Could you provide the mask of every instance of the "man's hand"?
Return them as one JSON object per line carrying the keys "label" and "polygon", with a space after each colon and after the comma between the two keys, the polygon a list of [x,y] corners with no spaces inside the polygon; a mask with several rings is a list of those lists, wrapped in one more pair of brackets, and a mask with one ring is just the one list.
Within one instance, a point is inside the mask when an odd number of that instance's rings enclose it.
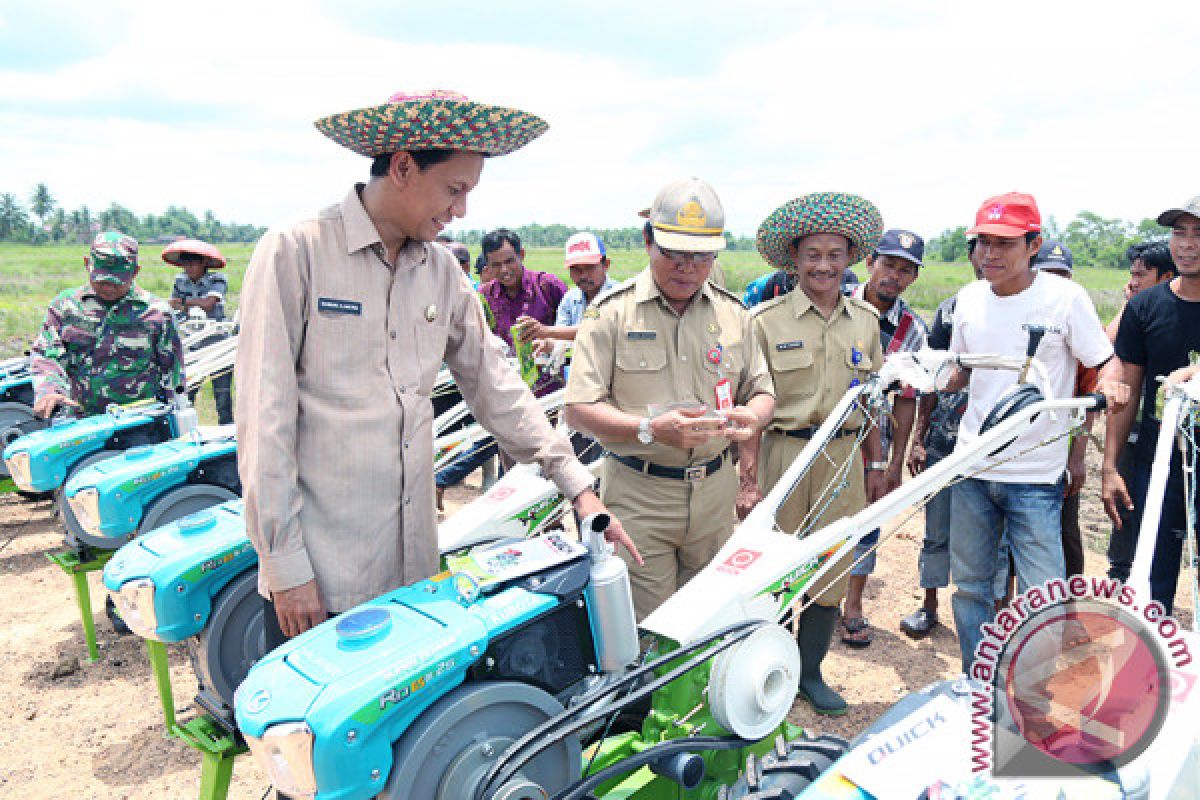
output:
{"label": "man's hand", "polygon": [[723,433],[731,442],[743,442],[758,434],[762,423],[758,415],[745,406],[736,406],[725,413],[726,426]]}
{"label": "man's hand", "polygon": [[1113,525],[1118,529],[1122,528],[1122,512],[1133,512],[1134,506],[1124,480],[1115,468],[1106,465],[1102,472],[1102,499],[1105,510]]}
{"label": "man's hand", "polygon": [[574,509],[579,518],[583,519],[597,513],[609,514],[610,524],[604,533],[606,541],[617,547],[624,548],[641,567],[645,563],[631,538],[625,531],[619,520],[609,512],[597,495],[589,488],[577,495],[573,502]]}
{"label": "man's hand", "polygon": [[897,458],[891,463],[885,473],[885,494],[890,493],[898,488],[902,482],[902,468],[901,461]]}
{"label": "man's hand", "polygon": [[79,404],[68,397],[58,393],[50,393],[37,398],[33,407],[33,415],[40,418],[49,418],[54,412],[57,407],[61,405],[76,408],[80,408]]}
{"label": "man's hand", "polygon": [[739,520],[744,520],[763,498],[761,489],[756,481],[741,481],[736,496],[736,512]]}
{"label": "man's hand", "polygon": [[865,476],[865,485],[867,504],[873,503],[884,497],[888,493],[887,484],[887,478],[884,471],[878,470],[867,470]]}
{"label": "man's hand", "polygon": [[535,340],[533,344],[532,353],[535,357],[546,356],[550,356],[553,352],[555,344],[553,340],[543,338]]}
{"label": "man's hand", "polygon": [[911,475],[915,476],[924,471],[927,463],[927,452],[925,446],[921,443],[917,441],[912,442],[907,460],[907,466]]}
{"label": "man's hand", "polygon": [[546,333],[546,326],[537,320],[527,315],[521,315],[516,320],[515,325],[518,329],[518,336],[521,341],[527,342],[536,339],[547,338]]}
{"label": "man's hand", "polygon": [[1083,448],[1079,448],[1080,452],[1076,453],[1075,448],[1072,448],[1067,464],[1067,481],[1064,491],[1064,496],[1069,497],[1077,494],[1082,490],[1086,477],[1086,465]]}
{"label": "man's hand", "polygon": [[655,441],[683,449],[695,448],[718,436],[724,436],[724,421],[716,417],[705,417],[707,408],[699,407],[679,409],[662,414],[652,419],[650,425]]}
{"label": "man's hand", "polygon": [[176,297],[172,297],[168,300],[170,307],[176,310],[182,310],[184,307],[184,303],[182,298]]}
{"label": "man's hand", "polygon": [[1097,383],[1096,392],[1104,395],[1106,402],[1106,413],[1112,414],[1121,411],[1128,403],[1131,395],[1130,386],[1122,381],[1110,379],[1102,379]]}
{"label": "man's hand", "polygon": [[280,627],[283,634],[289,638],[293,638],[326,620],[328,615],[319,593],[315,579],[293,588],[271,593]]}

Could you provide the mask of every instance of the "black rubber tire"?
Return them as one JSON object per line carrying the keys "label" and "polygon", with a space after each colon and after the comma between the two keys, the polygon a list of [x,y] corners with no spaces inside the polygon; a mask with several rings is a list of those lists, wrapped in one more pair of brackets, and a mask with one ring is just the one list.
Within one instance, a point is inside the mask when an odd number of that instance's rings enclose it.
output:
{"label": "black rubber tire", "polygon": [[748,757],[745,771],[733,785],[722,787],[718,794],[718,800],[795,800],[827,769],[845,753],[848,745],[844,739],[827,734],[812,738],[801,738],[788,742],[779,736],[772,751],[760,757]]}
{"label": "black rubber tire", "polygon": [[211,614],[207,625],[198,635],[189,640],[194,646],[189,647],[192,663],[202,692],[206,690],[218,700],[225,709],[232,710],[234,692],[252,665],[265,654],[264,602],[257,592],[258,569],[252,566],[229,582],[213,599]]}

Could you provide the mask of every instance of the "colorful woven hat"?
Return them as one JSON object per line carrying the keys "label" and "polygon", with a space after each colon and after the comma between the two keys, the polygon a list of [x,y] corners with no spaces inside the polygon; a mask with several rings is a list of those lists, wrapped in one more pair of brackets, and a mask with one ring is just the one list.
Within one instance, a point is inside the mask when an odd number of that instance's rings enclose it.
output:
{"label": "colorful woven hat", "polygon": [[787,268],[794,265],[790,250],[793,242],[810,235],[822,233],[841,234],[850,241],[850,264],[856,263],[872,251],[882,234],[883,222],[881,214],[872,203],[857,195],[838,192],[817,192],[794,199],[774,210],[760,225],[756,239],[757,249],[770,264],[779,268]]}
{"label": "colorful woven hat", "polygon": [[420,93],[396,93],[384,104],[336,114],[319,119],[314,124],[322,133],[348,149],[371,158],[400,150],[421,150],[442,149],[482,153],[486,156],[506,155],[522,147],[547,130],[548,124],[535,115],[515,109],[472,102],[462,95],[452,91],[434,90]]}
{"label": "colorful woven hat", "polygon": [[204,241],[193,239],[183,239],[171,243],[162,251],[162,259],[166,262],[175,266],[183,266],[185,261],[196,259],[202,259],[205,267],[209,269],[220,269],[226,267],[226,260],[217,247]]}

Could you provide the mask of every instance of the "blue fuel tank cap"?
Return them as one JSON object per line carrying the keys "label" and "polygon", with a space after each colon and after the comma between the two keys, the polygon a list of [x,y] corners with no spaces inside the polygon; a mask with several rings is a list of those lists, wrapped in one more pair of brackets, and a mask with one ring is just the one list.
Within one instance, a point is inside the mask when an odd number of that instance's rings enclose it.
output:
{"label": "blue fuel tank cap", "polygon": [[344,616],[336,623],[336,631],[340,640],[349,644],[359,644],[379,636],[386,632],[391,626],[391,616],[386,609],[378,607],[364,609]]}
{"label": "blue fuel tank cap", "polygon": [[203,509],[186,516],[180,519],[177,524],[181,533],[186,534],[196,534],[212,528],[216,522],[216,517],[210,509]]}

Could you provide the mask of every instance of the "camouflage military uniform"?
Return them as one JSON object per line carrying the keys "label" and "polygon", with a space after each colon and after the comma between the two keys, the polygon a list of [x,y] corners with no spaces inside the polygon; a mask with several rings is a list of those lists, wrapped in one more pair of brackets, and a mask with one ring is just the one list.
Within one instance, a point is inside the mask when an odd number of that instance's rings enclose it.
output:
{"label": "camouflage military uniform", "polygon": [[61,293],[50,302],[42,329],[34,341],[31,352],[35,394],[38,398],[55,392],[80,403],[84,414],[101,413],[109,404],[122,404],[155,397],[160,386],[179,387],[184,384],[182,344],[170,308],[135,285],[127,296],[110,305],[104,303],[88,285]]}

